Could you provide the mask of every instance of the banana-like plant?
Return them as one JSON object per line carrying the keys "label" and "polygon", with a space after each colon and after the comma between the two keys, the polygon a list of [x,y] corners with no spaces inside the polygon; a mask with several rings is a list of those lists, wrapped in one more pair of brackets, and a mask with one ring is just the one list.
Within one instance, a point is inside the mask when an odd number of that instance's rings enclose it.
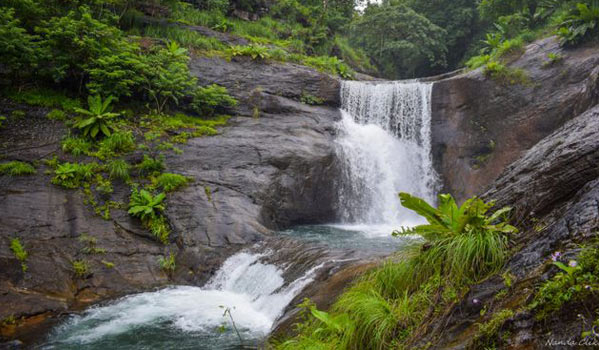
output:
{"label": "banana-like plant", "polygon": [[406,193],[401,193],[400,198],[403,206],[412,210],[426,218],[428,224],[420,225],[410,228],[403,228],[399,231],[393,231],[394,236],[417,234],[429,241],[423,247],[423,254],[422,258],[427,264],[450,277],[453,281],[462,281],[471,283],[480,281],[495,273],[499,272],[503,267],[507,258],[509,234],[518,232],[515,227],[507,223],[507,215],[512,208],[506,207],[502,208],[492,213],[488,212],[495,205],[493,201],[486,203],[478,197],[470,198],[459,207],[451,195],[445,194],[439,195],[437,209],[430,205],[423,200]]}
{"label": "banana-like plant", "polygon": [[504,221],[507,214],[511,211],[510,207],[501,208],[490,215],[486,215],[495,204],[495,201],[485,202],[479,198],[475,197],[468,199],[459,207],[452,196],[448,194],[442,194],[438,196],[439,205],[436,209],[430,205],[425,201],[419,198],[406,193],[399,193],[401,204],[405,207],[414,211],[428,220],[428,224],[416,226],[411,228],[402,228],[401,231],[395,231],[393,235],[419,234],[429,241],[434,241],[440,239],[456,235],[475,233],[483,231],[501,233],[516,233],[518,229]]}
{"label": "banana-like plant", "polygon": [[134,190],[131,195],[128,213],[133,216],[138,217],[144,222],[156,218],[160,212],[164,211],[165,207],[162,203],[166,196],[164,193],[160,193],[154,196],[146,190],[142,189],[143,190]]}
{"label": "banana-like plant", "polygon": [[113,96],[109,96],[103,102],[101,96],[97,95],[91,96],[88,97],[88,109],[76,108],[74,110],[82,116],[75,124],[74,126],[82,131],[83,135],[95,138],[100,132],[106,136],[110,136],[113,128],[110,123],[110,120],[120,115],[117,113],[112,113],[112,106],[110,105],[113,99]]}

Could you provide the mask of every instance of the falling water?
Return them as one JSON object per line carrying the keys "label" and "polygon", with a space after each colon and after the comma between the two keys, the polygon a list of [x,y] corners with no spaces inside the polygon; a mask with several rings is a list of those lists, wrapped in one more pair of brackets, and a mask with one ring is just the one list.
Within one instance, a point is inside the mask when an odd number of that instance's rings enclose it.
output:
{"label": "falling water", "polygon": [[343,83],[341,92],[342,106],[342,119],[339,124],[338,153],[343,165],[343,175],[339,182],[339,204],[342,223],[372,227],[384,227],[380,234],[389,234],[388,228],[395,228],[412,225],[421,222],[417,216],[401,206],[398,196],[398,192],[407,192],[433,202],[437,182],[431,155],[431,98],[432,84],[417,82],[398,82],[372,83],[349,81]]}

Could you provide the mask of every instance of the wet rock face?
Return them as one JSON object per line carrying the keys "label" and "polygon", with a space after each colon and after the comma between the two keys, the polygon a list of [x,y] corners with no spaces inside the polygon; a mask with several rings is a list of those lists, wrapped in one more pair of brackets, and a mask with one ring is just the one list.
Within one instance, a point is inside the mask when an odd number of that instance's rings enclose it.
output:
{"label": "wet rock face", "polygon": [[[477,329],[475,322],[487,322],[479,313],[483,306],[491,309],[489,313],[506,308],[516,311],[514,317],[509,319],[504,328],[510,333],[498,348],[543,348],[550,334],[554,339],[576,338],[582,331],[580,320],[575,317],[578,305],[569,304],[569,309],[545,321],[537,321],[529,311],[524,311],[538,285],[556,272],[556,267],[548,271],[546,264],[552,252],[559,250],[567,257],[574,258],[580,251],[576,244],[587,241],[596,236],[599,228],[599,139],[599,104],[570,121],[526,152],[524,156],[506,168],[499,178],[482,196],[486,199],[497,198],[497,207],[513,206],[513,221],[521,232],[512,238],[516,252],[509,260],[506,269],[513,277],[512,287],[507,286],[505,282],[499,275],[471,288],[469,293],[459,305],[445,318],[433,322],[443,333],[432,348],[443,349],[466,348]],[[501,302],[494,298],[502,289],[510,291]],[[473,307],[472,302],[475,298],[479,300],[478,308]],[[424,344],[436,336],[432,335],[423,340]]]}
{"label": "wet rock face", "polygon": [[[480,193],[498,177],[505,167],[517,159],[540,140],[599,101],[599,51],[596,46],[584,47],[573,50],[564,50],[560,48],[555,38],[548,38],[527,46],[522,56],[511,63],[510,67],[524,69],[530,78],[530,83],[523,85],[503,85],[485,77],[480,69],[436,82],[433,89],[432,110],[433,156],[437,170],[443,177],[446,192],[450,192],[461,200]],[[561,62],[549,65],[547,56],[550,52],[562,54],[563,58]]]}
{"label": "wet rock face", "polygon": [[[336,121],[341,117],[335,107],[338,102],[337,81],[327,75],[300,66],[260,62],[228,62],[215,59],[197,58],[190,64],[202,83],[218,83],[228,88],[241,102],[227,126],[217,136],[192,139],[182,147],[183,155],[166,155],[167,171],[194,177],[194,183],[168,197],[166,215],[173,228],[171,245],[163,246],[123,210],[113,210],[111,220],[103,220],[85,203],[83,193],[63,189],[50,183],[51,175],[43,174],[48,168],[41,162],[37,164],[38,174],[25,177],[0,176],[0,288],[0,321],[10,316],[26,318],[18,321],[21,327],[1,328],[0,339],[17,337],[27,341],[40,335],[45,319],[64,312],[68,312],[102,300],[171,284],[203,285],[228,256],[248,245],[271,235],[272,230],[302,223],[320,223],[333,218],[333,181],[336,176],[333,142]],[[74,160],[60,151],[60,141],[67,131],[63,124],[45,119],[46,109],[27,109],[27,118],[6,124],[0,131],[0,154],[8,156],[5,160],[37,161],[56,154],[62,159]],[[29,254],[27,273],[23,273],[19,262],[10,249],[10,239],[18,236]],[[160,269],[158,258],[171,253],[175,255],[177,269],[170,276]],[[84,235],[95,237],[98,248],[105,249],[106,253],[84,254],[85,243],[79,240]],[[127,204],[130,188],[115,180],[113,199]],[[327,106],[309,106],[298,101],[303,93],[322,98]],[[86,260],[90,272],[76,277],[72,261]],[[0,105],[0,111],[10,113],[10,107]],[[137,151],[129,160],[142,155]]]}

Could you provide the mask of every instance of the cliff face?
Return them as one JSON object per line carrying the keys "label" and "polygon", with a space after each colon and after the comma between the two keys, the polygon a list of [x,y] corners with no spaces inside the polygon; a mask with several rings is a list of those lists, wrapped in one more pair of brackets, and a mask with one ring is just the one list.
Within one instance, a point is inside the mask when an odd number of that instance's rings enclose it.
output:
{"label": "cliff face", "polygon": [[[335,177],[335,161],[333,151],[334,122],[340,117],[335,107],[338,103],[338,83],[336,79],[302,66],[243,60],[226,61],[222,59],[195,57],[190,64],[201,84],[220,83],[241,101],[233,117],[217,136],[192,139],[184,146],[182,155],[166,152],[167,171],[194,177],[193,183],[168,197],[166,216],[173,229],[169,245],[158,243],[137,220],[127,215],[125,208],[113,210],[111,220],[104,220],[95,214],[80,191],[63,189],[50,183],[52,175],[44,173],[50,169],[41,161],[56,155],[63,161],[79,161],[60,150],[60,141],[67,131],[62,122],[47,120],[47,109],[15,105],[5,99],[0,107],[0,114],[10,115],[12,110],[26,110],[26,118],[8,120],[0,131],[0,153],[4,160],[18,160],[37,163],[37,175],[17,177],[0,176],[0,293],[0,320],[15,316],[18,325],[2,325],[2,338],[34,338],[49,317],[83,307],[95,302],[168,284],[202,285],[230,254],[251,243],[265,239],[275,229],[306,222],[315,223],[331,219],[333,215],[332,181]],[[18,236],[29,254],[25,274],[10,248],[10,239]],[[170,253],[175,254],[177,268],[170,276],[160,269],[157,259]],[[112,200],[128,203],[130,188],[115,180]],[[84,235],[95,237],[97,247],[105,250],[104,254],[85,254],[86,243],[79,239]],[[83,259],[87,261],[90,271],[83,276],[76,276],[71,262]],[[311,106],[298,102],[305,93],[319,98],[327,105]],[[142,154],[138,150],[126,158],[132,163],[138,161]]]}
{"label": "cliff face", "polygon": [[[444,191],[454,194],[460,200],[479,194],[500,175],[504,168],[517,159],[540,140],[599,101],[599,51],[596,46],[583,47],[573,50],[562,50],[554,37],[527,45],[523,54],[511,63],[510,67],[523,69],[531,81],[526,84],[508,85],[499,83],[485,77],[481,69],[462,74],[436,82],[433,89],[432,104],[433,156],[437,170],[444,179]],[[560,62],[549,64],[548,53],[560,54],[563,58]]]}

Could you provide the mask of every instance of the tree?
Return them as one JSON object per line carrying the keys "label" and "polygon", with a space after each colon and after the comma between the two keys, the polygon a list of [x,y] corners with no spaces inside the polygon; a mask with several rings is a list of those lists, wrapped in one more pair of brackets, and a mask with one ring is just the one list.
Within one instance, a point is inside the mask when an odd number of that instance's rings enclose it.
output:
{"label": "tree", "polygon": [[36,36],[28,34],[26,30],[20,26],[20,21],[14,18],[15,9],[10,9],[0,12],[0,65],[3,71],[11,75],[21,75],[21,72],[27,71],[31,68],[36,66],[42,53],[37,42],[39,38]]}
{"label": "tree", "polygon": [[446,67],[446,57],[447,49],[444,39],[446,31],[405,5],[389,5],[375,6],[371,5],[367,7],[362,17],[353,24],[352,35],[355,41],[360,44],[375,62],[381,71],[387,76],[395,78],[412,78],[424,75],[431,72],[431,67],[441,68]]}
{"label": "tree", "polygon": [[181,47],[175,42],[171,42],[164,48],[160,48],[146,57],[146,68],[143,74],[144,78],[144,88],[147,92],[154,103],[157,112],[162,113],[170,102],[178,103],[180,98],[191,92],[192,88],[196,86],[196,79],[190,76],[187,64],[189,58],[186,54],[187,50]]}

